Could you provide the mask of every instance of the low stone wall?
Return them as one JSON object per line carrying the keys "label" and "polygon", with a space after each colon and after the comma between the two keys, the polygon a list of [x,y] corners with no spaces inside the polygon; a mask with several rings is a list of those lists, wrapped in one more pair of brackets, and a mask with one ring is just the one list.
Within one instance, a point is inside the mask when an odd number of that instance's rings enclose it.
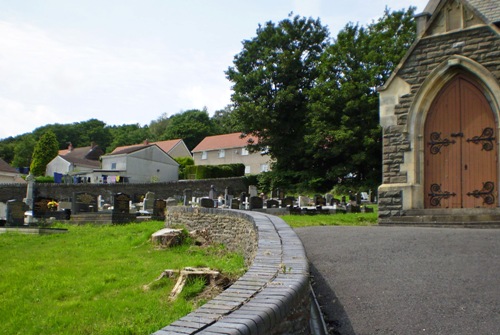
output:
{"label": "low stone wall", "polygon": [[311,305],[308,261],[302,243],[293,230],[280,218],[263,213],[215,209],[180,207],[170,207],[167,213],[167,226],[182,224],[191,229],[208,229],[215,242],[224,243],[229,250],[244,252],[246,260],[250,265],[249,269],[241,278],[225,291],[195,311],[154,333],[156,335],[189,334],[264,334],[268,335],[289,334],[310,334]]}

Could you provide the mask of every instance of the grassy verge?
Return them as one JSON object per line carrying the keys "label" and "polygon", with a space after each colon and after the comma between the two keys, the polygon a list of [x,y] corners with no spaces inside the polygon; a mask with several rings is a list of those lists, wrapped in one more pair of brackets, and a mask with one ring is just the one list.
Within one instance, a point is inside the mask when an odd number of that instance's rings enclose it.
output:
{"label": "grassy verge", "polygon": [[169,293],[175,283],[174,279],[162,279],[145,290],[144,285],[150,284],[164,269],[178,269],[187,266],[216,268],[226,275],[237,277],[243,273],[244,261],[242,256],[226,252],[219,246],[201,248],[189,245],[184,245],[169,249],[157,249],[149,241],[150,235],[164,226],[163,222],[147,222],[120,226],[63,226],[69,230],[67,234],[45,235],[23,235],[14,233],[0,234],[0,334],[149,334],[174,321],[198,307],[193,297],[204,288],[195,282],[185,290],[180,298],[173,303],[168,300]]}
{"label": "grassy verge", "polygon": [[319,215],[286,215],[282,216],[282,219],[294,228],[312,226],[365,226],[377,224],[377,212],[373,213],[355,213],[341,214]]}

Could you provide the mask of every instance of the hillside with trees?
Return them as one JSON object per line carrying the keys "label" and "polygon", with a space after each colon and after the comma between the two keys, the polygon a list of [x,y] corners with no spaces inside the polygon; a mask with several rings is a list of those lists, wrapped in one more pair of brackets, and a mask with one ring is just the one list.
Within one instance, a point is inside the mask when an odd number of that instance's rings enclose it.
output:
{"label": "hillside with trees", "polygon": [[[259,145],[249,143],[251,150],[264,151],[274,160],[272,171],[260,176],[261,182],[268,187],[280,187],[300,189],[328,190],[337,185],[375,188],[381,181],[381,130],[379,126],[377,88],[385,82],[415,38],[414,7],[406,10],[392,11],[386,10],[382,17],[366,26],[349,23],[332,39],[326,26],[322,25],[320,20],[291,15],[278,23],[270,22],[258,26],[256,36],[244,41],[241,52],[235,55],[233,63],[226,71],[226,76],[233,86],[232,103],[222,110],[214,111],[211,117],[207,110],[189,109],[170,116],[163,114],[148,124],[108,125],[97,119],[67,124],[52,124],[39,127],[32,132],[0,140],[0,157],[13,166],[19,168],[39,165],[35,154],[37,145],[48,132],[54,134],[51,149],[56,142],[57,149],[65,149],[70,142],[74,147],[83,147],[95,143],[108,153],[118,146],[140,143],[145,140],[156,141],[182,138],[189,149],[193,149],[204,137],[240,131],[259,136]],[[58,154],[52,148],[48,156]]]}

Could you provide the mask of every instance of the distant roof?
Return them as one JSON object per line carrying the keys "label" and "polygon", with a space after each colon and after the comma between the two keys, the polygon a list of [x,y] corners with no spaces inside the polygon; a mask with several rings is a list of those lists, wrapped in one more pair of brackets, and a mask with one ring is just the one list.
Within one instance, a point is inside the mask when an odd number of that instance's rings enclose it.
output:
{"label": "distant roof", "polygon": [[155,144],[168,154],[170,150],[171,150],[178,144],[183,140],[181,139],[176,139],[172,140],[167,140],[163,141],[151,142],[145,141],[145,143],[131,145],[125,146],[121,146],[114,149],[111,154],[115,154],[129,148],[138,147],[143,147],[144,145],[151,144]]}
{"label": "distant roof", "polygon": [[71,163],[81,165],[96,167],[100,167],[99,157],[105,153],[99,146],[95,145],[91,146],[76,148],[67,149],[59,151],[59,155],[65,160]]}
{"label": "distant roof", "polygon": [[249,136],[241,137],[244,136],[240,131],[236,133],[218,135],[205,137],[192,151],[193,152],[222,149],[246,147],[249,143],[247,142],[252,139],[253,143],[251,144],[258,144],[258,138],[254,136]]}
{"label": "distant roof", "polygon": [[[140,145],[135,145],[120,147],[117,147],[112,153],[108,154],[108,156],[113,155],[127,154],[135,152],[145,148],[152,146],[156,144],[138,144]],[[116,150],[119,149],[120,148],[120,150]]]}
{"label": "distant roof", "polygon": [[18,171],[2,159],[0,157],[0,171],[3,172],[14,173],[18,173]]}

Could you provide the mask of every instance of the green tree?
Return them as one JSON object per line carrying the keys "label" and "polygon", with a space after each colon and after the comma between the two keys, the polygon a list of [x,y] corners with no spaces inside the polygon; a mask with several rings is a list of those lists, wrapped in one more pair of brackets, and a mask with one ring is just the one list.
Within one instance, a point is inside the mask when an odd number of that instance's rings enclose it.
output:
{"label": "green tree", "polygon": [[256,151],[266,147],[269,154],[275,161],[273,168],[274,173],[286,177],[281,179],[291,183],[303,182],[308,176],[308,168],[311,162],[305,156],[306,144],[303,139],[308,133],[307,124],[309,108],[308,91],[314,87],[319,74],[318,68],[321,56],[328,43],[328,31],[319,20],[290,15],[289,18],[278,23],[268,22],[256,30],[257,36],[243,42],[243,49],[233,60],[234,65],[227,70],[226,75],[233,84],[232,100],[234,104],[236,118],[239,122],[242,132],[255,135],[260,139],[258,145],[250,143],[250,148]]}
{"label": "green tree", "polygon": [[46,166],[50,161],[58,155],[59,144],[58,144],[56,136],[52,131],[48,131],[44,133],[36,143],[33,153],[33,156],[30,168],[31,173],[36,176],[42,176],[45,174]]}
{"label": "green tree", "polygon": [[173,115],[169,118],[169,123],[160,140],[183,139],[189,150],[191,150],[206,137],[214,134],[214,128],[206,109],[200,110],[193,109]]}
{"label": "green tree", "polygon": [[236,114],[230,105],[223,108],[225,109],[215,111],[213,116],[212,116],[211,120],[215,128],[215,132],[218,134],[226,134],[238,132],[242,130],[237,119]]}
{"label": "green tree", "polygon": [[310,92],[312,111],[308,120],[308,128],[313,131],[306,138],[306,144],[310,151],[308,155],[314,163],[310,168],[320,183],[328,187],[339,182],[352,181],[353,186],[360,185],[374,187],[379,184],[381,175],[381,130],[379,126],[379,102],[376,88],[384,84],[415,38],[414,8],[392,12],[387,9],[382,17],[365,28],[349,23],[338,35],[336,40],[324,53],[320,67],[321,73],[317,86]]}
{"label": "green tree", "polygon": [[168,113],[163,113],[162,115],[155,120],[151,121],[149,125],[149,129],[151,136],[151,140],[155,141],[162,137],[163,134],[166,130],[168,126],[170,120],[167,114]]}
{"label": "green tree", "polygon": [[142,143],[146,139],[150,140],[151,139],[149,130],[148,126],[141,127],[139,124],[133,124],[129,125],[114,126],[108,127],[110,133],[113,140],[109,145],[106,152],[110,152],[119,146],[129,145]]}
{"label": "green tree", "polygon": [[189,166],[194,165],[194,161],[192,157],[178,157],[174,159],[178,164],[179,162],[179,179],[187,179],[187,177],[185,174],[185,170],[187,166]]}
{"label": "green tree", "polygon": [[0,140],[0,158],[2,158],[5,162],[10,163],[13,161],[15,154],[15,150],[16,142],[17,142],[13,137],[10,137]]}
{"label": "green tree", "polygon": [[36,142],[34,135],[30,134],[22,134],[22,140],[18,141],[15,146],[14,151],[14,158],[12,162],[12,165],[20,168],[25,167],[29,167],[31,164],[34,149]]}

